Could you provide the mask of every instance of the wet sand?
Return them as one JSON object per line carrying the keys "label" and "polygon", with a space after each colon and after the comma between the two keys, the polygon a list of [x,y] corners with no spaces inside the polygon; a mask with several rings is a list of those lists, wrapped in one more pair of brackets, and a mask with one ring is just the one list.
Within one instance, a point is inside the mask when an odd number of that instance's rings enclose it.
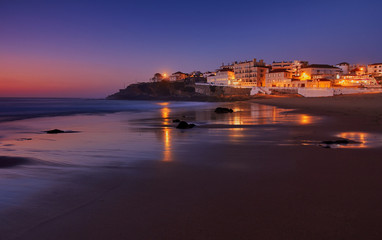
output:
{"label": "wet sand", "polygon": [[340,95],[332,97],[308,98],[292,96],[294,97],[282,96],[268,96],[264,98],[257,99],[251,101],[262,104],[266,104],[286,108],[295,108],[307,113],[311,113],[320,115],[341,116],[370,117],[382,120],[382,93],[371,93],[369,94],[362,94]]}
{"label": "wet sand", "polygon": [[[252,128],[203,127],[183,131],[171,128],[163,131],[161,137],[175,141],[187,141],[182,146],[165,148],[162,156],[157,156],[158,161],[139,162],[129,166],[104,168],[79,173],[75,176],[62,176],[55,185],[30,197],[25,203],[14,206],[1,215],[0,239],[382,239],[382,206],[382,168],[381,157],[382,149],[378,143],[382,143],[380,122],[375,120],[381,111],[370,106],[363,108],[362,102],[367,105],[378,106],[381,102],[373,103],[381,97],[377,95],[360,96],[349,96],[332,99],[261,99],[261,103],[299,109],[301,114],[299,124],[283,124],[272,130],[265,120],[262,125]],[[346,136],[363,136],[364,140],[377,142],[375,147],[325,149],[313,144],[302,144],[306,141],[318,141],[334,139],[339,134]],[[232,122],[236,127],[246,123],[252,116],[232,118]],[[323,119],[316,122],[312,121],[312,116],[303,113],[315,114]],[[377,138],[371,138],[372,134],[377,134]],[[355,111],[366,115],[361,117]],[[282,115],[288,117],[288,112]]]}

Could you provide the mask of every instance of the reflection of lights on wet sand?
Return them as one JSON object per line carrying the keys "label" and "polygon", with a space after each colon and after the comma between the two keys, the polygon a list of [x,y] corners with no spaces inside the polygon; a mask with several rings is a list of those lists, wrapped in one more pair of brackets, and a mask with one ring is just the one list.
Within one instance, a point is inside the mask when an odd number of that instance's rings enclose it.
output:
{"label": "reflection of lights on wet sand", "polygon": [[[229,131],[229,136],[232,141],[235,142],[237,138],[243,137],[244,136],[242,132],[243,132],[244,129],[242,128],[238,128],[234,127],[236,128],[230,128]],[[231,118],[229,121],[229,124],[232,125],[239,126],[244,124],[240,115],[234,115],[232,120]]]}
{"label": "reflection of lights on wet sand", "polygon": [[233,118],[229,120],[229,124],[232,125],[241,125],[245,122],[243,122],[240,115],[237,115],[233,116]]}
{"label": "reflection of lights on wet sand", "polygon": [[164,162],[168,162],[172,161],[171,152],[171,132],[170,134],[171,129],[167,128],[165,128],[163,129],[164,133],[164,144],[163,157],[162,161]]}
{"label": "reflection of lights on wet sand", "polygon": [[160,102],[162,103],[158,103],[158,105],[165,106],[169,105],[169,103],[167,102]]}
{"label": "reflection of lights on wet sand", "polygon": [[229,131],[229,137],[230,141],[235,142],[239,141],[237,140],[244,137],[245,136],[243,132],[244,129],[242,128],[230,128]]}
{"label": "reflection of lights on wet sand", "polygon": [[170,113],[170,109],[166,107],[165,107],[161,109],[161,116],[163,119],[164,126],[165,125],[169,124],[168,123],[168,118]]}
{"label": "reflection of lights on wet sand", "polygon": [[341,146],[339,147],[344,147],[344,148],[348,147],[355,148],[366,148],[367,146],[368,141],[370,137],[368,133],[358,132],[344,132],[337,135],[341,138],[348,139],[358,142],[361,142],[358,144],[353,144]]}
{"label": "reflection of lights on wet sand", "polygon": [[303,114],[302,116],[301,114],[300,123],[300,124],[304,124],[303,125],[312,123],[312,117],[308,115]]}
{"label": "reflection of lights on wet sand", "polygon": [[275,107],[273,107],[272,112],[272,124],[273,124],[277,122],[277,113],[278,115],[277,108]]}

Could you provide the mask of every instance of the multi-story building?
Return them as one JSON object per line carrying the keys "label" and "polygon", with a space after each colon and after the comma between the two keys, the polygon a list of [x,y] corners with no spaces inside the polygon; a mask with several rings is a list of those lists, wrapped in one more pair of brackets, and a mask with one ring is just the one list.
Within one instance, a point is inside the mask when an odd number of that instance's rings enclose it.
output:
{"label": "multi-story building", "polygon": [[333,79],[337,77],[338,77],[341,72],[340,68],[329,65],[323,64],[312,64],[302,68],[301,71],[300,79],[302,80],[313,79],[321,79],[326,78]]}
{"label": "multi-story building", "polygon": [[367,70],[366,66],[358,66],[360,67],[353,68],[350,72],[351,75],[361,76],[366,74]]}
{"label": "multi-story building", "polygon": [[266,74],[265,86],[268,87],[293,87],[292,84],[293,73],[287,70],[283,69],[275,69],[277,70],[273,70]]}
{"label": "multi-story building", "polygon": [[235,75],[233,70],[226,68],[225,68],[218,70],[216,73],[216,75],[210,74],[212,75],[207,76],[207,83],[215,85],[232,85],[235,80]]}
{"label": "multi-story building", "polygon": [[350,64],[346,62],[341,62],[343,63],[336,64],[336,67],[340,68],[342,70],[342,74],[349,74],[350,70]]}
{"label": "multi-story building", "polygon": [[212,72],[208,71],[203,73],[203,77],[207,79],[207,77],[212,75],[216,75],[216,72]]}
{"label": "multi-story building", "polygon": [[229,64],[225,64],[223,62],[220,68],[221,69],[229,69],[233,70],[234,68],[234,63]]}
{"label": "multi-story building", "polygon": [[188,75],[182,72],[179,71],[174,73],[170,76],[169,80],[170,78],[170,81],[179,81],[184,80],[187,76]]}
{"label": "multi-story building", "polygon": [[371,64],[367,65],[367,73],[372,75],[375,76],[382,76],[382,63],[373,63],[375,64]]}
{"label": "multi-story building", "polygon": [[308,61],[301,61],[296,60],[292,61],[286,61],[276,62],[274,61],[271,65],[272,70],[285,69],[295,74],[293,75],[299,76],[301,68],[304,67],[306,67],[308,65]]}
{"label": "multi-story building", "polygon": [[265,64],[263,60],[260,60],[258,63],[256,59],[253,59],[253,60],[241,62],[235,62],[232,64],[236,79],[243,86],[264,86],[265,84],[265,76],[267,72],[268,74],[269,69]]}

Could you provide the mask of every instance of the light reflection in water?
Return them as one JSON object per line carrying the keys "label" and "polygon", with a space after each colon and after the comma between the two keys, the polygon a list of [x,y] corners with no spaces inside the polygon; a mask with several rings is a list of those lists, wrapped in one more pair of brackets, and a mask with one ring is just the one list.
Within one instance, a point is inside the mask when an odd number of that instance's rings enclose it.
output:
{"label": "light reflection in water", "polygon": [[158,105],[164,106],[168,106],[169,104],[169,102],[160,102],[162,103],[158,103]]}
{"label": "light reflection in water", "polygon": [[161,115],[164,121],[167,122],[169,116],[170,110],[168,107],[165,107],[161,109]]}
{"label": "light reflection in water", "polygon": [[277,108],[275,107],[273,107],[272,112],[272,122],[275,123],[277,119]]}
{"label": "light reflection in water", "polygon": [[[162,161],[164,162],[168,162],[172,161],[172,157],[171,150],[172,152],[171,145],[171,129],[167,127],[164,127],[163,132],[163,147],[164,145],[163,153],[163,157]],[[169,125],[169,115],[171,111],[170,108],[166,107],[163,107],[161,110],[161,115],[163,123],[163,125]],[[167,104],[169,103],[160,103],[160,105],[165,106],[169,105]]]}
{"label": "light reflection in water", "polygon": [[303,125],[311,124],[312,122],[312,117],[308,115],[304,114],[302,114],[300,120],[300,124]]}
{"label": "light reflection in water", "polygon": [[171,137],[171,129],[169,128],[165,128],[163,129],[164,133],[164,138],[163,140],[164,144],[163,157],[162,161],[164,162],[168,162],[172,161]]}
{"label": "light reflection in water", "polygon": [[298,125],[309,125],[316,122],[321,118],[305,114],[299,114],[291,112],[285,109],[278,108],[278,107],[249,103],[238,103],[230,106],[234,112],[230,114],[217,115],[212,112],[210,117],[203,115],[204,119],[200,119],[196,118],[196,121],[206,121],[212,124],[223,125],[229,129],[229,135],[232,141],[236,142],[247,134],[246,131],[250,126],[257,125],[287,124]]}
{"label": "light reflection in water", "polygon": [[343,132],[337,135],[339,138],[349,139],[360,143],[355,144],[341,145],[337,147],[344,148],[367,148],[371,146],[372,145],[374,145],[373,142],[371,134],[363,132]]}

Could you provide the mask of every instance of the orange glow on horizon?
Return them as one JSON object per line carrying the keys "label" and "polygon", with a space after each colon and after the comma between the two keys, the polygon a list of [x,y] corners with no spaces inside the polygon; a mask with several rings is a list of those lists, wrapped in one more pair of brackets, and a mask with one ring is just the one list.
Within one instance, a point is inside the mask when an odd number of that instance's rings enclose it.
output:
{"label": "orange glow on horizon", "polygon": [[0,58],[1,73],[0,71],[0,97],[92,97],[103,98],[117,91],[124,86],[121,80],[129,74],[124,72],[125,70],[118,69],[110,64],[101,66],[97,63],[55,59],[41,56],[37,57],[18,55],[7,56],[3,54]]}

